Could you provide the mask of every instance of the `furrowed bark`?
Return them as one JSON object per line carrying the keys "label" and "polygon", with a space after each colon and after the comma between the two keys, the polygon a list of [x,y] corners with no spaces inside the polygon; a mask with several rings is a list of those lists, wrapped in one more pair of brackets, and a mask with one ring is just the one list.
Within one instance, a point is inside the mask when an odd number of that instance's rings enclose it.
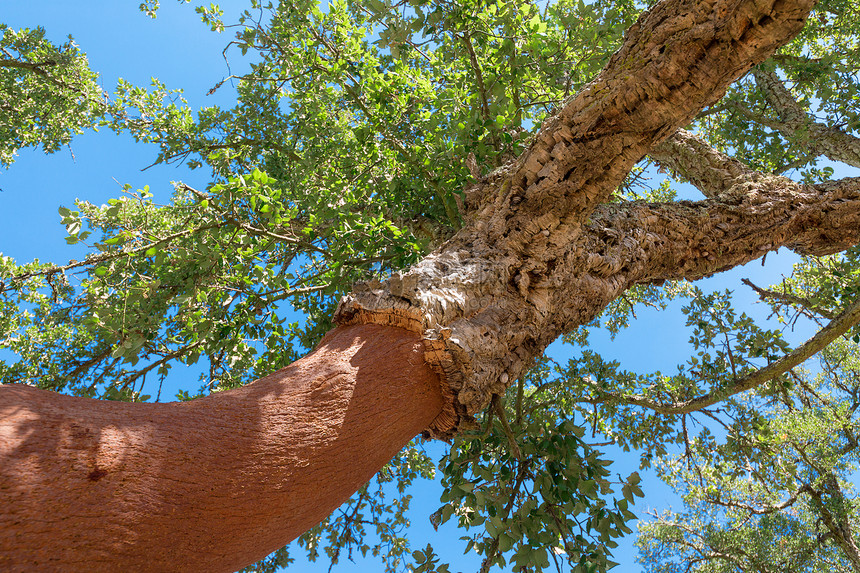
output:
{"label": "furrowed bark", "polygon": [[[448,383],[451,399],[430,430],[437,437],[450,437],[472,415],[488,405],[493,394],[501,394],[560,333],[588,321],[632,283],[618,272],[629,267],[625,259],[610,260],[591,250],[578,250],[595,231],[585,224],[631,169],[652,147],[690,121],[700,109],[720,99],[726,87],[799,31],[814,1],[683,0],[660,3],[640,18],[601,74],[544,123],[530,148],[515,162],[467,191],[468,223],[458,234],[414,267],[385,281],[359,285],[341,304],[335,318],[341,325],[368,322],[400,326],[422,334],[429,347],[427,360]],[[624,234],[607,229],[605,246]]]}
{"label": "furrowed bark", "polygon": [[850,178],[809,186],[794,182],[786,177],[758,172],[716,150],[699,137],[680,129],[671,137],[656,147],[651,156],[692,183],[709,199],[698,202],[685,201],[666,203],[633,202],[601,206],[594,214],[592,228],[610,229],[620,237],[648,237],[647,241],[618,241],[616,248],[608,252],[596,237],[589,246],[610,261],[626,260],[628,270],[644,263],[648,277],[637,279],[640,283],[682,278],[695,280],[745,263],[780,247],[786,247],[802,255],[826,255],[849,248],[860,240],[857,224],[860,178]]}
{"label": "furrowed bark", "polygon": [[750,168],[741,162],[718,151],[694,133],[681,129],[656,146],[649,152],[649,156],[664,168],[688,181],[702,192],[705,197],[716,197],[729,192],[733,189],[742,190],[738,185],[749,182],[761,177],[760,173]]}
{"label": "furrowed bark", "polygon": [[283,370],[244,387],[189,402],[160,404],[99,401],[67,396],[18,385],[0,386],[0,570],[10,573],[41,571],[133,571],[232,572],[266,556],[324,519],[431,422],[442,406],[438,377],[424,364],[422,343],[417,335],[398,329],[365,325],[337,329],[328,334],[317,350]]}
{"label": "furrowed bark", "polygon": [[832,160],[846,163],[855,167],[860,167],[860,139],[837,128],[812,120],[798,103],[775,73],[758,67],[753,73],[757,84],[780,121],[775,127],[789,138],[796,137],[799,132],[803,132],[808,139],[808,145],[812,151],[812,155],[824,155]]}
{"label": "furrowed bark", "polygon": [[697,280],[754,260],[781,247],[786,247],[801,255],[827,255],[849,248],[860,241],[860,178],[850,178],[809,186],[800,185],[780,177],[770,176],[749,184],[744,194],[721,200],[709,199],[697,202],[650,203],[636,202],[603,205],[594,214],[583,248],[593,258],[589,267],[607,276],[618,277],[631,284],[677,279]]}
{"label": "furrowed bark", "polygon": [[[827,254],[848,248],[860,241],[860,178],[850,178],[813,186],[798,184],[784,177],[757,172],[711,148],[705,141],[680,129],[651,154],[698,186],[710,199],[698,202],[687,201],[659,204],[638,202],[603,205],[596,210],[586,230],[580,250],[589,254],[589,260],[572,263],[571,267],[588,268],[626,289],[633,285],[673,279],[695,280],[748,262],[783,246],[801,254]],[[731,395],[751,389],[800,364],[860,321],[859,301],[826,326],[809,341],[784,358],[725,387],[700,397],[677,403],[658,403],[642,397],[608,395],[587,401],[596,403],[611,400],[643,406],[664,414],[684,414],[712,405]]]}
{"label": "furrowed bark", "polygon": [[260,558],[318,522],[352,493],[418,432],[428,427],[436,437],[449,437],[515,380],[557,335],[588,321],[631,285],[680,276],[696,278],[743,263],[783,244],[807,252],[829,252],[856,242],[859,201],[850,182],[782,194],[769,177],[740,194],[675,205],[604,204],[640,157],[722,95],[727,86],[800,30],[813,0],[666,0],[641,17],[604,71],[542,126],[531,148],[517,161],[467,192],[468,221],[464,229],[416,266],[387,280],[360,285],[341,303],[336,318],[342,326],[329,335],[317,351],[284,370],[241,389],[182,404],[130,404],[87,401],[14,386],[0,388],[0,500],[0,569],[7,570],[135,570],[230,571]]}
{"label": "furrowed bark", "polygon": [[[501,201],[484,192],[479,205],[489,204],[494,211],[507,199],[520,198],[518,212],[509,220],[503,211],[505,221],[515,224],[552,211],[567,217],[567,223],[585,220],[596,205],[606,201],[636,162],[656,144],[690,122],[702,108],[717,102],[728,86],[798,32],[815,1],[810,0],[749,2],[742,0],[683,1],[658,3],[628,30],[623,44],[598,77],[566,103],[558,114],[546,120],[531,147],[519,158],[511,170],[510,189],[503,191]],[[507,236],[502,226],[499,233]]]}

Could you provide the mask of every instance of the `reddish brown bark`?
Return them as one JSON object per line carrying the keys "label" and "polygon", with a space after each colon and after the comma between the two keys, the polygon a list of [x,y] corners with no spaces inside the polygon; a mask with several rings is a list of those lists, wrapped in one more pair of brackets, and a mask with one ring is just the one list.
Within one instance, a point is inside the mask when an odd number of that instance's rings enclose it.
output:
{"label": "reddish brown bark", "polygon": [[4,501],[0,515],[0,569],[4,571],[233,571],[269,554],[323,519],[365,482],[441,411],[440,379],[425,365],[420,336],[402,329],[365,325],[335,329],[317,350],[287,368],[242,388],[185,403],[152,404],[109,402],[64,396],[19,385],[0,386],[0,492]]}

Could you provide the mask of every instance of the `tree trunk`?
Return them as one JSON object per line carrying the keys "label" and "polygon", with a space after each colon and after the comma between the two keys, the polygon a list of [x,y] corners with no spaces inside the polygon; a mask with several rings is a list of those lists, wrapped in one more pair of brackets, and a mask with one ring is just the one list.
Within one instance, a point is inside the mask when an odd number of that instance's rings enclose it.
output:
{"label": "tree trunk", "polygon": [[[630,286],[672,278],[700,278],[762,256],[783,238],[785,220],[778,216],[766,219],[775,224],[755,236],[745,232],[744,223],[761,219],[771,198],[750,194],[737,211],[745,213],[742,222],[722,213],[721,225],[747,243],[733,252],[721,248],[725,234],[722,227],[700,226],[704,217],[737,207],[737,195],[686,211],[683,202],[647,208],[649,204],[606,204],[634,165],[654,147],[690,121],[705,106],[717,102],[729,85],[799,32],[815,0],[667,0],[646,11],[627,32],[624,42],[601,73],[544,123],[530,147],[514,162],[467,190],[467,223],[454,237],[415,266],[386,280],[359,285],[341,304],[335,318],[341,325],[369,322],[400,325],[422,334],[432,350],[428,357],[450,387],[453,399],[431,433],[444,438],[454,434],[497,395],[503,392],[557,336],[589,321]],[[792,186],[781,205],[812,201],[815,191],[794,197]],[[759,187],[768,193],[778,193],[782,179]],[[816,220],[792,218],[805,233]],[[747,249],[750,237],[764,249]],[[857,203],[848,206],[855,222]],[[699,249],[701,240],[714,246]]]}
{"label": "tree trunk", "polygon": [[365,325],[332,330],[314,352],[282,370],[242,388],[183,403],[152,404],[99,401],[61,395],[20,385],[0,386],[0,571],[133,571],[232,572],[267,555],[321,521],[366,482],[414,436],[429,426],[442,407],[439,378],[425,364],[420,336],[402,329]]}

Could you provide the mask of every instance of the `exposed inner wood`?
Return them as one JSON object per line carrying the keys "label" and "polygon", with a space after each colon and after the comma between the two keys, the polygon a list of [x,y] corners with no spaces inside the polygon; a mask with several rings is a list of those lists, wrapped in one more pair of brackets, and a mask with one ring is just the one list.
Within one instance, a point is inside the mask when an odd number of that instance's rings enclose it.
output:
{"label": "exposed inner wood", "polygon": [[363,325],[336,329],[328,334],[317,350],[284,369],[242,388],[183,403],[123,403],[71,397],[20,385],[0,385],[0,491],[4,502],[0,514],[0,571],[136,571],[231,572],[259,560],[320,522],[358,489],[438,415],[443,404],[438,376],[426,366],[420,336],[402,329]]}

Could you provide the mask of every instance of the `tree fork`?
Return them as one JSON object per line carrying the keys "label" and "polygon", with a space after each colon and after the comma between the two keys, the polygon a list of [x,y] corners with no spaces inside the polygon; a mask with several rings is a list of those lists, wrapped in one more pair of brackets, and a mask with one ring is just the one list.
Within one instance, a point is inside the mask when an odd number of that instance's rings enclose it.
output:
{"label": "tree fork", "polygon": [[[587,322],[630,285],[619,273],[627,262],[608,263],[584,249],[592,235],[587,222],[642,156],[720,96],[731,83],[799,31],[814,2],[805,0],[666,0],[642,15],[601,74],[543,125],[532,145],[517,162],[468,191],[468,222],[462,231],[418,264],[383,283],[360,284],[341,304],[336,317],[341,326],[327,336],[317,350],[287,368],[240,389],[181,404],[99,402],[49,393],[22,386],[0,387],[0,491],[0,570],[27,571],[53,565],[65,571],[100,569],[132,570],[232,571],[268,554],[321,520],[353,493],[420,431],[428,427],[434,436],[450,437],[495,394],[501,394],[562,331]],[[612,229],[597,230],[607,246],[621,235]]]}
{"label": "tree fork", "polygon": [[[625,268],[626,260],[616,259],[617,268],[604,269],[601,261],[590,259],[588,221],[621,183],[630,170],[649,150],[689,122],[702,108],[719,100],[729,85],[799,32],[815,0],[756,1],[744,0],[670,0],[656,4],[629,29],[623,43],[600,74],[543,123],[531,146],[514,162],[466,191],[469,212],[464,229],[413,267],[386,280],[359,284],[341,303],[334,319],[340,324],[372,323],[398,325],[422,333],[430,349],[428,360],[448,384],[454,399],[430,431],[435,437],[452,437],[525,371],[546,346],[565,331],[590,321],[609,303],[635,283],[613,274]],[[607,228],[604,247],[621,241],[623,233]],[[713,269],[726,270],[739,261]]]}

